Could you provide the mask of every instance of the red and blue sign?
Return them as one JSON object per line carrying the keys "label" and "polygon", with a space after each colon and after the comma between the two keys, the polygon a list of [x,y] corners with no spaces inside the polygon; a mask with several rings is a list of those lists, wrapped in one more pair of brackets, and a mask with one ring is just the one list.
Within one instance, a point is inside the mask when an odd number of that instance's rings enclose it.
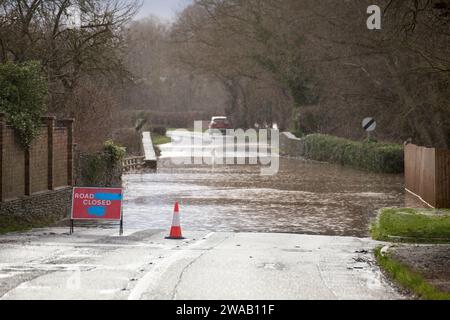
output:
{"label": "red and blue sign", "polygon": [[119,188],[74,188],[73,191],[71,220],[122,220],[122,209],[123,191]]}

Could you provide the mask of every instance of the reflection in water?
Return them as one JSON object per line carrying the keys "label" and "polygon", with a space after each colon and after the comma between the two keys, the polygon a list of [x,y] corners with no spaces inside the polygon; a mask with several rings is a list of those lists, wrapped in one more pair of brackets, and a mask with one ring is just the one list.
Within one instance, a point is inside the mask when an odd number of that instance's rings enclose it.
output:
{"label": "reflection in water", "polygon": [[182,225],[184,229],[191,230],[266,232],[299,233],[356,236],[367,236],[369,223],[380,207],[405,206],[405,195],[402,175],[375,174],[334,165],[291,159],[281,159],[280,172],[274,176],[261,176],[259,166],[180,167],[176,168],[161,160],[157,174],[140,174],[124,176],[125,197],[124,218],[126,227],[140,229],[156,228],[167,230],[171,222],[174,201],[180,201]]}

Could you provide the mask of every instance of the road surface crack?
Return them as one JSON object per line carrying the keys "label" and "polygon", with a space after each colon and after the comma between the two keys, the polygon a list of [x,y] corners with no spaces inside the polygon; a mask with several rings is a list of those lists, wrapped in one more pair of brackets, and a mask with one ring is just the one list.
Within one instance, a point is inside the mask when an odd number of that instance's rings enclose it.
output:
{"label": "road surface crack", "polygon": [[183,277],[190,267],[195,263],[207,253],[214,249],[218,246],[225,242],[227,240],[232,236],[235,236],[233,235],[228,235],[222,240],[216,244],[205,249],[199,256],[195,258],[189,263],[184,267],[179,276],[177,282],[174,287],[171,297],[171,300],[176,300],[176,297],[179,285],[181,284],[182,280]]}

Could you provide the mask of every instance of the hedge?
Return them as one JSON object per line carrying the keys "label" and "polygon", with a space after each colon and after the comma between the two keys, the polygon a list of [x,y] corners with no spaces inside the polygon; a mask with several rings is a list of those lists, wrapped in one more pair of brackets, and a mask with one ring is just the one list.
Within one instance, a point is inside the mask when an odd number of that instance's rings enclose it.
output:
{"label": "hedge", "polygon": [[321,134],[313,134],[304,137],[306,154],[305,157],[310,159],[351,166],[375,172],[392,173],[404,173],[404,150],[402,145],[370,142],[359,142],[333,136]]}

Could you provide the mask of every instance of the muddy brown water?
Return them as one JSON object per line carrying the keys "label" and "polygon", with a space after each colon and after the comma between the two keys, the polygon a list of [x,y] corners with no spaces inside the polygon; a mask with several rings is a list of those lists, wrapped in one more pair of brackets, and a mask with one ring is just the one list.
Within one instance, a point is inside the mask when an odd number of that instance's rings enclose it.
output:
{"label": "muddy brown water", "polygon": [[160,160],[157,173],[131,174],[124,176],[125,197],[124,208],[125,228],[142,229],[169,229],[171,222],[174,202],[179,200],[181,207],[181,222],[184,230],[196,230],[250,232],[271,232],[353,236],[364,237],[369,235],[368,228],[380,207],[403,207],[407,201],[414,201],[405,195],[403,175],[397,175],[372,173],[336,165],[296,159],[280,158],[280,172],[274,176],[260,176],[260,166],[243,165],[221,166],[173,167],[168,160]]}

